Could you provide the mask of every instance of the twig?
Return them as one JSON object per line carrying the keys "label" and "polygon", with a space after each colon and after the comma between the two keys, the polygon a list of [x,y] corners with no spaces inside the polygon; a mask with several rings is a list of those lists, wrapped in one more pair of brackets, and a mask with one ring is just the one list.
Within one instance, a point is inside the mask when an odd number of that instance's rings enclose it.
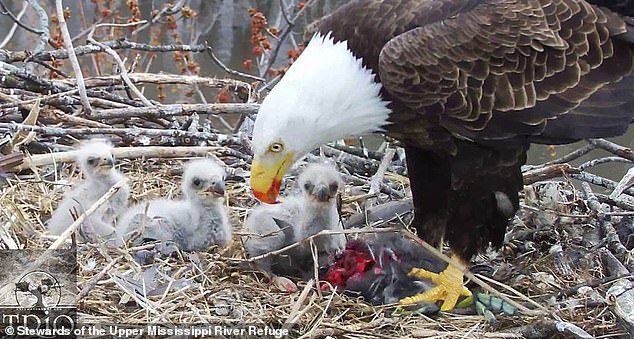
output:
{"label": "twig", "polygon": [[284,42],[295,26],[295,22],[303,12],[308,6],[310,0],[306,1],[303,7],[297,12],[293,18],[288,18],[284,4],[282,0],[280,0],[280,9],[285,18],[287,24],[281,34],[273,52],[270,54],[268,62],[266,67],[262,73],[261,71],[261,76],[266,76],[274,64]]}
{"label": "twig", "polygon": [[[597,175],[586,172],[582,172],[577,174],[571,174],[570,177],[585,182],[592,184],[610,189],[614,189],[616,187],[617,183],[611,180],[601,177]],[[630,188],[623,190],[623,192],[631,196],[634,196],[634,189]]]}
{"label": "twig", "polygon": [[383,181],[386,171],[388,167],[391,163],[396,151],[394,148],[388,148],[384,155],[383,159],[379,165],[377,170],[370,180],[370,188],[368,194],[377,194],[380,190],[380,185]]}
{"label": "twig", "polygon": [[[128,73],[128,78],[135,83],[170,84],[200,85],[215,88],[231,87],[236,88],[240,88],[250,93],[252,86],[248,83],[233,79],[223,79],[204,77],[193,75],[170,74],[164,73],[155,74],[153,73]],[[85,83],[87,87],[106,87],[119,85],[123,82],[120,76],[113,75],[97,77],[86,78]],[[70,85],[74,84],[74,80],[65,81]]]}
{"label": "twig", "polygon": [[[133,83],[128,76],[128,73],[125,65],[117,53],[110,47],[97,41],[92,37],[96,29],[100,27],[127,27],[137,25],[147,21],[141,21],[139,22],[134,22],[126,24],[115,24],[105,23],[94,25],[90,33],[88,34],[87,39],[90,42],[101,47],[108,54],[114,59],[118,66],[120,75],[128,87],[141,101],[145,106],[152,107],[154,106]],[[77,77],[77,83],[84,80]],[[80,96],[81,94],[81,88],[80,90]]]}
{"label": "twig", "polygon": [[[400,228],[364,228],[362,229],[350,229],[341,231],[323,230],[313,235],[300,240],[277,250],[272,251],[256,256],[245,259],[241,259],[229,258],[228,259],[236,261],[245,262],[253,262],[274,255],[280,254],[311,240],[317,237],[324,235],[349,234],[379,233],[399,232]],[[254,237],[258,235],[253,234]]]}
{"label": "twig", "polygon": [[634,202],[630,202],[626,200],[622,199],[613,199],[606,195],[598,193],[595,193],[595,195],[599,201],[599,202],[604,203],[618,207],[625,210],[634,210]]}
{"label": "twig", "polygon": [[78,294],[75,299],[75,304],[79,303],[82,299],[88,295],[88,294],[107,273],[113,268],[118,261],[112,260],[97,274],[88,281]]}
{"label": "twig", "polygon": [[[124,159],[129,158],[134,159],[143,157],[156,158],[187,158],[203,156],[215,151],[221,150],[222,147],[183,146],[179,147],[156,146],[149,146],[145,147],[115,147],[112,151],[113,156],[119,159]],[[73,151],[34,155],[26,158],[23,165],[14,168],[15,172],[34,167],[39,167],[49,165],[56,163],[69,163],[75,161],[75,152]]]}
{"label": "twig", "polygon": [[[10,41],[14,34],[18,26],[22,27],[28,30],[28,28],[24,27],[20,20],[25,13],[28,7],[28,3],[25,1],[23,2],[23,6],[19,13],[15,17],[6,7],[3,1],[0,1],[0,5],[7,14],[15,21],[11,28],[7,34],[4,39],[0,44],[0,49],[4,48],[9,41]],[[39,32],[35,32],[33,33],[39,34]]]}
{"label": "twig", "polygon": [[[45,79],[29,72],[23,68],[19,68],[10,64],[0,61],[0,86],[16,89],[25,89],[32,92],[42,93],[46,94],[63,92],[72,90],[72,87],[61,81],[54,81]],[[142,105],[142,103],[124,98],[117,95],[101,89],[95,89],[91,90],[87,90],[88,95],[102,98],[134,106]],[[20,82],[20,79],[25,80]]]}
{"label": "twig", "polygon": [[214,62],[215,63],[226,72],[230,74],[253,80],[260,81],[264,82],[266,79],[262,77],[257,76],[241,72],[232,69],[225,65],[221,60],[217,58],[213,52],[213,48],[211,46],[207,46],[207,51],[210,56]]}
{"label": "twig", "polygon": [[634,161],[634,155],[633,151],[629,148],[624,147],[615,143],[602,139],[589,139],[590,144],[603,149],[618,156],[622,157],[631,161]]}
{"label": "twig", "polygon": [[556,164],[560,164],[567,163],[574,160],[579,158],[588,153],[597,147],[595,144],[590,143],[576,150],[557,159],[544,163],[543,166]]}
{"label": "twig", "polygon": [[64,45],[69,52],[69,60],[74,72],[81,102],[83,107],[88,115],[92,112],[92,109],[87,95],[82,72],[79,62],[73,48],[72,41],[64,16],[64,12],[62,0],[56,0],[56,9],[60,30],[62,34]]}
{"label": "twig", "polygon": [[131,35],[137,35],[141,31],[145,29],[151,25],[157,22],[162,16],[166,14],[170,15],[175,14],[180,11],[185,2],[184,0],[180,0],[174,4],[168,4],[168,6],[163,7],[160,12],[155,15],[150,22],[145,21],[145,24],[139,27],[132,32]]}
{"label": "twig", "polygon": [[[619,321],[626,327],[630,334],[634,332],[634,321],[632,320],[630,315],[634,312],[634,293],[632,281],[624,278],[616,281],[606,292],[606,298],[611,306],[610,308],[616,316]],[[603,262],[604,262],[609,274],[616,275],[631,275],[631,271],[627,268],[609,251],[603,248],[600,251]]]}
{"label": "twig", "polygon": [[379,160],[383,159],[384,153],[382,152],[368,151],[367,149],[339,144],[340,143],[334,143],[330,145],[335,149],[360,157],[373,159],[375,160]]}
{"label": "twig", "polygon": [[304,288],[300,294],[297,300],[294,304],[284,324],[286,326],[283,328],[290,330],[297,321],[296,317],[299,313],[299,309],[306,299],[309,293],[312,289],[315,284],[315,279],[310,279],[306,284]]}
{"label": "twig", "polygon": [[579,292],[579,288],[580,289],[584,287],[588,287],[595,288],[602,285],[608,284],[616,280],[624,278],[631,277],[631,274],[623,274],[619,275],[615,275],[604,278],[599,279],[595,279],[591,281],[586,282],[558,291],[552,294],[552,295],[557,297],[558,300],[564,297],[569,297]]}
{"label": "twig", "polygon": [[615,199],[619,197],[623,192],[626,189],[630,187],[634,184],[634,167],[633,167],[628,170],[628,171],[618,183],[615,187],[613,191],[609,196],[611,199]]}
{"label": "twig", "polygon": [[357,156],[340,151],[333,148],[327,145],[323,145],[321,148],[326,156],[334,157],[345,164],[349,165],[354,171],[361,173],[372,173],[376,172],[379,166],[379,162],[375,160],[362,158]]}
{"label": "twig", "polygon": [[541,167],[533,168],[523,172],[523,179],[525,185],[529,185],[534,183],[540,181],[548,180],[553,178],[560,177],[566,174],[574,174],[581,173],[580,169],[575,168],[565,162],[564,164],[554,164],[548,165]]}
{"label": "twig", "polygon": [[591,167],[592,167],[603,164],[616,162],[619,163],[626,163],[630,164],[634,163],[633,161],[620,157],[605,157],[601,158],[593,159],[582,164],[577,167],[581,170],[585,170]]}
{"label": "twig", "polygon": [[624,260],[628,252],[626,247],[622,244],[618,235],[610,219],[611,219],[609,215],[605,215],[603,207],[594,194],[589,184],[583,181],[581,189],[587,200],[588,206],[596,213],[602,230],[609,249],[617,255],[623,260]]}

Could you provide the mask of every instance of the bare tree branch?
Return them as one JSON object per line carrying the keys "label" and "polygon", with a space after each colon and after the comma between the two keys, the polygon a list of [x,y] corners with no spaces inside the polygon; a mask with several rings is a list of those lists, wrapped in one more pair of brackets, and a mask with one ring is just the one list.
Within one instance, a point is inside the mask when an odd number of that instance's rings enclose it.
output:
{"label": "bare tree branch", "polygon": [[[100,27],[125,27],[137,25],[146,22],[142,21],[140,22],[136,22],[125,24],[98,24],[93,27],[92,31],[88,34],[87,39],[90,42],[103,48],[105,52],[111,56],[115,61],[119,67],[119,71],[121,76],[123,80],[131,91],[139,98],[144,105],[150,107],[154,106],[133,83],[128,76],[128,73],[125,65],[117,53],[113,49],[108,46],[101,43],[92,38],[95,30]],[[77,77],[77,83],[79,84],[81,78]],[[81,94],[81,88],[80,90],[80,96]]]}
{"label": "bare tree branch", "polygon": [[[0,44],[0,48],[4,48],[9,41],[10,41],[14,34],[18,26],[28,30],[32,29],[24,26],[20,21],[23,15],[25,14],[28,7],[28,3],[23,1],[23,6],[19,13],[15,16],[8,10],[3,1],[0,1],[0,5],[5,13],[13,19],[15,23],[14,23],[2,42]],[[33,32],[38,34],[41,32]]]}
{"label": "bare tree branch", "polygon": [[64,17],[64,12],[62,0],[56,0],[56,10],[60,28],[64,41],[64,45],[69,52],[69,59],[74,72],[81,102],[83,107],[88,115],[91,113],[92,109],[88,97],[83,79],[83,74],[76,55],[75,55],[70,34]]}
{"label": "bare tree branch", "polygon": [[[127,49],[144,51],[149,52],[168,52],[179,51],[202,52],[206,51],[207,45],[180,45],[176,44],[170,45],[162,45],[158,46],[134,42],[123,39],[114,41],[102,42],[101,44],[116,50],[119,49]],[[25,61],[25,59],[43,61],[49,61],[69,58],[68,49],[59,49],[61,50],[35,52],[23,51],[12,51],[0,50],[0,61],[11,63],[16,62]],[[80,46],[74,49],[75,55],[81,56],[105,51],[105,48],[97,45]]]}

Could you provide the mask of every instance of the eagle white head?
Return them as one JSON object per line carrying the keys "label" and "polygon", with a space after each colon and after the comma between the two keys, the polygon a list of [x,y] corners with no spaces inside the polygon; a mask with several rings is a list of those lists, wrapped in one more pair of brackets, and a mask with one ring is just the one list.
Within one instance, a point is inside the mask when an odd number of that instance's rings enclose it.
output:
{"label": "eagle white head", "polygon": [[329,34],[325,36],[316,34],[301,55],[292,65],[281,80],[271,91],[261,104],[255,123],[253,135],[253,145],[254,157],[251,169],[251,187],[256,197],[263,202],[272,203],[276,201],[283,175],[294,162],[309,152],[323,144],[337,139],[380,131],[387,123],[391,111],[380,95],[381,85],[375,81],[375,75],[362,65],[362,60],[355,57],[349,49],[345,41],[335,43]]}

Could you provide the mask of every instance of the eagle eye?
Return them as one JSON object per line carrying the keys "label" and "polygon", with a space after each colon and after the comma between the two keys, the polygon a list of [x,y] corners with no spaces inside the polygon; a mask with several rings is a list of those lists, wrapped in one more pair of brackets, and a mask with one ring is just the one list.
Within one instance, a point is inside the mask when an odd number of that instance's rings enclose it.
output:
{"label": "eagle eye", "polygon": [[194,186],[198,187],[200,186],[202,181],[200,181],[202,180],[198,178],[194,178],[193,181],[192,180]]}
{"label": "eagle eye", "polygon": [[269,147],[269,151],[275,153],[280,153],[284,148],[283,144],[277,142],[272,144]]}
{"label": "eagle eye", "polygon": [[93,157],[87,159],[87,163],[92,166],[96,164],[98,159]]}

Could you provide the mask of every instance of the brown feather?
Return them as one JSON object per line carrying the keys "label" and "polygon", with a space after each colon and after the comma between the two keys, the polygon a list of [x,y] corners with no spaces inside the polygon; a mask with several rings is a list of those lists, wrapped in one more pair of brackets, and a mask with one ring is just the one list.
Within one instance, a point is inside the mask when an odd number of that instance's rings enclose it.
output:
{"label": "brown feather", "polygon": [[[522,188],[519,167],[525,160],[525,152],[529,142],[556,143],[591,137],[613,136],[624,132],[634,113],[634,97],[630,94],[634,87],[634,18],[629,17],[634,0],[607,1],[593,0],[356,0],[347,3],[316,25],[322,33],[331,32],[337,40],[346,40],[354,54],[373,70],[384,87],[382,94],[391,104],[393,111],[387,131],[406,144],[419,235],[434,242],[445,233],[453,248],[466,257],[490,243],[501,244],[507,219],[496,210],[495,191],[506,193],[517,210],[517,192]],[[468,236],[469,232],[479,232],[481,237]]]}

